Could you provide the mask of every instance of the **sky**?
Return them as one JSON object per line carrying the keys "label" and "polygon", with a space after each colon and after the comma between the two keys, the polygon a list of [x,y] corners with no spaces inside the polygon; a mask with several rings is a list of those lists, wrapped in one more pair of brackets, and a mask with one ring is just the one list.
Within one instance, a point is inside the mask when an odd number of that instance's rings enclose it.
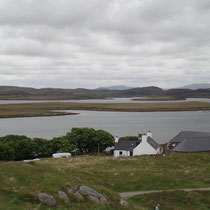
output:
{"label": "sky", "polygon": [[100,0],[0,0],[0,85],[6,85],[27,86],[39,88],[47,87],[64,88],[95,88],[103,86],[124,85],[131,87],[156,86],[164,88],[171,88],[193,83],[210,83],[210,0]]}

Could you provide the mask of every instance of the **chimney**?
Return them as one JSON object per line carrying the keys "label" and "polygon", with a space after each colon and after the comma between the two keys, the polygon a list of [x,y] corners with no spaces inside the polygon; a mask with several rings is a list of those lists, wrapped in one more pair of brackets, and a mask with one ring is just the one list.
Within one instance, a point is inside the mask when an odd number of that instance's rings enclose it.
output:
{"label": "chimney", "polygon": [[115,143],[118,143],[119,139],[116,135],[115,139]]}
{"label": "chimney", "polygon": [[151,137],[152,139],[152,132],[149,130],[147,133],[147,137]]}
{"label": "chimney", "polygon": [[142,143],[145,142],[147,142],[147,134],[142,134],[142,138],[140,139],[142,139]]}

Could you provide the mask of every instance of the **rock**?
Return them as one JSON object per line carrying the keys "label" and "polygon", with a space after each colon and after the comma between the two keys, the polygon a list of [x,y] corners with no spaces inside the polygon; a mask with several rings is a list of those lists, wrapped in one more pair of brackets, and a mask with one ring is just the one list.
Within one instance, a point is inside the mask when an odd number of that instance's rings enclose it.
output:
{"label": "rock", "polygon": [[101,197],[100,198],[100,202],[105,203],[107,203],[108,202],[106,198],[103,196]]}
{"label": "rock", "polygon": [[69,188],[71,187],[67,188],[67,190],[68,192],[73,194],[77,192],[78,190],[79,192],[79,187],[81,186],[75,186],[73,187]]}
{"label": "rock", "polygon": [[[90,197],[91,196],[91,198],[92,202],[94,199],[92,197],[99,198],[97,199],[101,202],[99,203],[107,203],[107,199],[101,194],[89,187],[82,185],[79,187],[79,193],[84,196]],[[96,198],[95,200],[97,200]]]}
{"label": "rock", "polygon": [[121,206],[128,207],[129,205],[130,204],[126,201],[122,199],[120,199],[119,202]]}
{"label": "rock", "polygon": [[92,195],[86,197],[88,198],[88,199],[96,203],[100,203],[100,202],[99,198],[98,198],[94,196],[90,196]]}
{"label": "rock", "polygon": [[80,185],[70,188],[67,189],[69,193],[71,193],[79,199],[83,199],[83,196],[88,198],[90,200],[97,203],[101,203],[104,204],[108,202],[106,198],[106,197],[89,187],[83,185]]}
{"label": "rock", "polygon": [[84,199],[80,193],[79,192],[75,192],[77,193],[74,193],[74,195],[77,199],[81,200],[85,200]]}
{"label": "rock", "polygon": [[67,188],[68,193],[70,193],[74,195],[77,199],[82,200],[83,200],[83,198],[81,194],[79,192],[79,186],[75,186],[71,188]]}
{"label": "rock", "polygon": [[68,196],[65,192],[61,191],[58,191],[58,195],[60,199],[61,199],[66,203],[70,203],[70,200]]}
{"label": "rock", "polygon": [[44,193],[39,193],[39,199],[41,202],[42,203],[46,204],[51,207],[56,206],[56,201],[54,197],[48,194]]}

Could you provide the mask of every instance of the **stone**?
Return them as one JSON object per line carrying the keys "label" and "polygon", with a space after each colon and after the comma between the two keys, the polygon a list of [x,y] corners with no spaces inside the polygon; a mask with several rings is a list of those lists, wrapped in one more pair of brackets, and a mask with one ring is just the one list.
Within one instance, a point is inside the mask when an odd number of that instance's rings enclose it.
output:
{"label": "stone", "polygon": [[80,193],[78,192],[77,192],[73,194],[76,198],[80,200],[84,200],[84,199]]}
{"label": "stone", "polygon": [[90,196],[92,195],[86,197],[91,201],[95,202],[96,203],[100,203],[100,199],[94,196]]}
{"label": "stone", "polygon": [[60,199],[64,201],[66,203],[70,203],[70,200],[68,196],[65,192],[61,191],[58,191],[58,195]]}
{"label": "stone", "polygon": [[39,201],[40,199],[41,203],[46,204],[51,207],[57,206],[56,205],[56,201],[54,197],[48,194],[44,193],[39,193]]}
{"label": "stone", "polygon": [[101,201],[101,202],[105,202],[103,203],[107,202],[107,199],[101,194],[89,187],[82,185],[79,187],[79,193],[84,196],[91,196],[99,198]]}
{"label": "stone", "polygon": [[68,192],[73,194],[77,192],[78,190],[79,192],[79,187],[81,186],[75,186],[70,188],[69,186],[67,189]]}
{"label": "stone", "polygon": [[69,188],[71,187],[67,188],[68,193],[70,193],[74,195],[77,199],[82,200],[84,199],[80,193],[79,192],[79,186],[75,186],[73,187]]}
{"label": "stone", "polygon": [[121,206],[128,207],[129,205],[130,204],[126,201],[122,199],[120,199],[119,202]]}
{"label": "stone", "polygon": [[71,193],[77,197],[79,199],[83,199],[83,196],[88,198],[90,200],[97,203],[101,203],[104,204],[108,202],[106,198],[106,197],[89,187],[83,185],[80,185],[70,188],[67,189],[69,193]]}

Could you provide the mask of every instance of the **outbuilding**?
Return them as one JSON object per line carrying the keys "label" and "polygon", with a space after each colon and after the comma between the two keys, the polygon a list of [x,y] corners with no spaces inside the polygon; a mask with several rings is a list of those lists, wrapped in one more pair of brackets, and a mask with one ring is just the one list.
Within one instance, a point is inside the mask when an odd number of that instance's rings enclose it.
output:
{"label": "outbuilding", "polygon": [[186,131],[182,131],[169,142],[169,149],[173,152],[183,152],[187,153],[198,152],[210,152],[210,133],[208,132],[187,131]]}

